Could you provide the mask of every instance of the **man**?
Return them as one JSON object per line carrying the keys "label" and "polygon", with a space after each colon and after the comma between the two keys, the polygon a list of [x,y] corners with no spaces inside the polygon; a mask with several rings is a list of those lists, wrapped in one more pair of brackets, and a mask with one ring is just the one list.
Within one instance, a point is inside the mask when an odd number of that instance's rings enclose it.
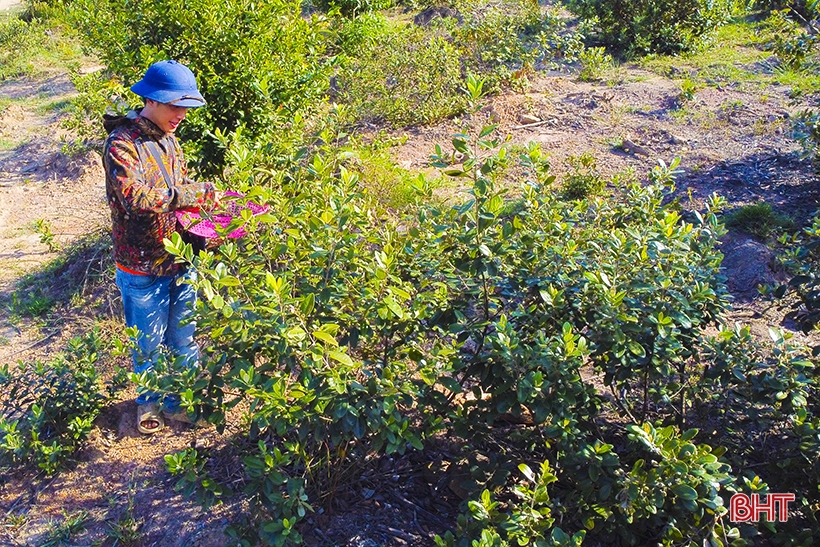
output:
{"label": "man", "polygon": [[[126,324],[139,331],[133,356],[135,373],[154,367],[162,344],[187,366],[195,366],[198,358],[198,348],[194,338],[195,325],[187,320],[196,297],[193,287],[185,282],[193,274],[165,251],[163,240],[179,230],[175,213],[180,208],[212,209],[217,198],[213,184],[194,182],[188,178],[185,160],[174,132],[185,117],[188,109],[202,106],[206,103],[198,89],[194,75],[186,66],[175,61],[160,61],[150,66],[141,80],[130,89],[145,100],[144,107],[123,117],[105,117],[104,126],[109,133],[104,150],[107,198],[112,214],[114,257],[116,262],[116,283],[122,295]],[[140,391],[137,400],[137,425],[140,433],[151,434],[164,427],[164,418],[185,420],[186,414],[179,410],[179,397]]]}

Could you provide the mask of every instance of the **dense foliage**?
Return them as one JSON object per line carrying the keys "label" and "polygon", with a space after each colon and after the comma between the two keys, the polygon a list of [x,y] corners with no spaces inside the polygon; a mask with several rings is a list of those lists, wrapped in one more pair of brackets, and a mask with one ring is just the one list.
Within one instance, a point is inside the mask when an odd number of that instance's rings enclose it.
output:
{"label": "dense foliage", "polygon": [[102,342],[97,332],[93,331],[84,336],[72,339],[68,351],[49,362],[19,363],[15,366],[4,365],[0,370],[0,384],[3,388],[2,404],[0,408],[0,466],[7,469],[31,462],[48,474],[54,473],[76,449],[83,445],[106,398],[102,392],[102,380],[96,367]]}
{"label": "dense foliage", "polygon": [[324,56],[326,21],[318,15],[308,18],[302,17],[300,2],[281,0],[259,3],[248,0],[210,0],[184,4],[166,0],[140,2],[137,12],[132,4],[94,0],[78,0],[70,4],[74,24],[107,67],[121,81],[129,84],[138,80],[149,65],[158,60],[171,58],[179,60],[194,68],[201,91],[208,103],[208,108],[191,111],[188,121],[180,130],[183,137],[194,136],[203,169],[212,171],[223,164],[222,149],[213,133],[219,131],[226,133],[241,129],[255,141],[288,142],[281,136],[274,137],[274,128],[287,134],[287,126],[297,125],[302,116],[327,90],[331,60]]}
{"label": "dense foliage", "polygon": [[[713,435],[696,427],[720,427],[727,431],[794,427],[781,453],[817,458],[812,401],[818,379],[805,351],[778,337],[775,353],[754,346],[746,330],[720,329],[717,337],[705,334],[728,305],[716,244],[723,231],[712,210],[686,218],[662,203],[671,186],[675,164],[655,168],[647,185],[628,182],[614,199],[557,199],[543,154],[533,145],[518,159],[531,173],[522,186],[523,200],[509,201],[494,183],[512,160],[487,126],[480,133],[455,135],[452,150],[436,149],[435,161],[446,174],[469,182],[471,199],[455,207],[420,206],[401,231],[370,208],[342,157],[322,149],[301,169],[256,175],[253,198],[271,204],[270,214],[246,219],[253,235],[197,256],[177,238],[167,248],[195,265],[202,274],[196,285],[205,297],[198,312],[200,329],[209,339],[207,367],[202,375],[177,376],[171,389],[181,391],[186,407],[222,427],[226,411],[246,401],[252,450],[245,459],[246,492],[257,509],[258,529],[242,533],[276,545],[298,540],[298,522],[333,482],[340,462],[422,447],[427,437],[442,430],[466,440],[465,455],[473,468],[461,486],[474,496],[454,533],[438,540],[443,545],[511,545],[526,537],[545,545],[577,545],[583,541],[682,544],[707,540],[717,545],[760,532],[733,527],[726,518],[728,498],[734,491],[766,491],[768,481],[805,499],[786,533],[812,533],[814,492],[806,488],[800,463],[749,473],[743,469],[762,455],[753,438],[727,436],[732,451],[713,446]],[[199,454],[189,452],[170,460],[187,488],[209,504],[228,492],[210,478]],[[497,429],[511,421],[522,424],[505,440],[504,459],[492,450]],[[606,396],[587,377],[597,372],[611,394]],[[480,96],[480,82],[471,81],[470,90]],[[422,197],[429,191],[421,178],[417,185]],[[149,374],[138,381],[161,385]]]}
{"label": "dense foliage", "polygon": [[569,7],[584,18],[594,21],[601,40],[618,51],[629,54],[639,54],[654,53],[673,54],[692,50],[701,46],[705,37],[718,26],[727,21],[735,4],[732,0],[709,1],[705,0],[642,0],[638,1],[610,0],[570,0]]}
{"label": "dense foliage", "polygon": [[[232,545],[300,544],[303,519],[375,455],[421,450],[440,433],[460,445],[458,482],[467,497],[452,531],[435,540],[441,546],[576,545],[740,545],[766,540],[781,544],[816,544],[820,445],[816,368],[810,353],[774,329],[770,346],[754,341],[748,328],[723,323],[730,301],[720,271],[721,199],[713,195],[704,211],[684,213],[670,198],[678,163],[661,163],[645,176],[601,177],[591,153],[571,159],[571,172],[558,184],[539,145],[530,145],[515,158],[492,126],[479,127],[483,81],[522,84],[535,64],[580,57],[588,80],[612,62],[602,48],[586,49],[534,1],[515,1],[507,12],[492,2],[466,3],[425,31],[371,13],[345,19],[328,2],[332,21],[285,0],[261,4],[232,0],[180,5],[158,0],[129,4],[72,0],[73,20],[119,81],[111,85],[78,78],[89,110],[158,58],[175,57],[192,65],[210,106],[193,112],[186,132],[203,169],[221,172],[223,183],[270,207],[265,215],[239,218],[225,233],[246,224],[247,236],[197,254],[177,236],[166,241],[167,250],[198,270],[197,328],[205,343],[201,369],[176,370],[173,358],[132,380],[155,391],[179,393],[187,411],[224,431],[229,413],[243,413],[236,445],[241,494],[221,483],[205,452],[192,448],[165,458],[178,488],[207,506],[240,495],[249,503],[248,521],[229,529]],[[58,460],[80,446],[101,403],[93,344],[76,343],[71,359],[4,369],[1,379],[13,389],[0,430],[5,465],[35,462],[51,473]],[[467,110],[469,125],[433,153],[433,165],[468,193],[448,205],[434,201],[428,176],[412,180],[415,203],[388,215],[362,186],[348,133],[350,121],[386,120],[394,124],[423,123]],[[729,14],[732,3],[691,1],[619,3],[578,1],[571,5],[597,24],[604,41],[631,53],[691,50]],[[798,496],[788,523],[734,526],[727,517],[729,495],[791,491]],[[801,311],[817,300],[809,242],[798,266],[809,269],[790,286],[806,286]],[[379,4],[345,2],[336,6],[349,16]],[[342,103],[311,119],[326,94]],[[503,188],[498,181],[509,172],[526,174]]]}
{"label": "dense foliage", "polygon": [[[397,126],[426,123],[461,113],[465,105],[461,71],[457,69],[460,57],[456,48],[441,36],[429,36],[423,29],[410,25],[393,30],[378,18],[363,18],[356,22],[348,23],[342,36],[346,50],[355,45],[356,56],[344,56],[337,79],[338,98],[352,106],[356,118],[365,121],[387,121]],[[353,42],[356,31],[365,26],[365,31]]]}

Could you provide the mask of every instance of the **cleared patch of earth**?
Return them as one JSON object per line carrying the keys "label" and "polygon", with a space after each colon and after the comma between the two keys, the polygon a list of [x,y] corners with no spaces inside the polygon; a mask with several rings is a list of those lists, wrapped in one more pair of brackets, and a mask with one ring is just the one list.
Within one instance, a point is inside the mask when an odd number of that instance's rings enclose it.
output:
{"label": "cleared patch of earth", "polygon": [[[725,196],[733,207],[765,200],[800,223],[818,208],[818,179],[808,163],[799,159],[797,145],[786,135],[790,116],[809,103],[792,104],[784,87],[752,92],[731,88],[705,88],[684,104],[679,104],[680,83],[634,68],[623,68],[622,84],[584,83],[564,74],[536,74],[527,93],[505,93],[488,99],[483,110],[471,117],[402,132],[407,140],[395,150],[396,160],[402,167],[425,170],[436,143],[446,147],[454,133],[492,119],[515,146],[535,141],[551,154],[553,171],[559,178],[567,171],[564,159],[590,150],[605,176],[631,168],[641,178],[661,159],[683,158],[677,187],[684,208],[700,208],[713,191]],[[221,435],[211,429],[172,425],[151,438],[136,433],[133,394],[126,392],[122,400],[106,407],[76,465],[54,478],[20,476],[0,486],[0,545],[38,545],[67,517],[85,512],[84,530],[72,536],[72,545],[118,545],[114,533],[132,518],[137,539],[131,545],[174,547],[226,545],[222,530],[249,509],[235,499],[203,513],[195,502],[173,491],[174,479],[166,470],[164,456],[191,446],[212,450],[214,473],[233,487],[242,482],[229,467],[232,444],[241,442],[239,418]],[[0,138],[20,144],[0,154],[0,295],[11,295],[18,280],[60,256],[57,248],[67,248],[84,236],[107,227],[108,219],[99,153],[94,152],[68,157],[62,147],[68,138],[57,116],[28,111],[21,101],[0,112]],[[452,483],[459,470],[443,468],[436,461],[448,461],[447,446],[436,446],[424,452],[372,461],[359,482],[346,487],[307,520],[304,530],[307,545],[364,547],[433,545],[431,536],[451,527],[460,499]],[[724,238],[725,270],[738,305],[729,319],[752,324],[756,334],[765,335],[769,325],[784,326],[781,313],[756,297],[756,285],[782,278],[767,247],[738,232]],[[0,310],[0,364],[49,358],[81,329],[69,321],[25,322]],[[53,98],[65,97],[74,91],[59,75],[51,80],[8,82],[0,86],[0,98],[51,93]],[[116,292],[110,279],[105,317],[116,329],[119,324]],[[46,221],[53,238],[49,242],[39,221]],[[452,198],[461,190],[449,188]]]}
{"label": "cleared patch of earth", "polygon": [[19,0],[0,0],[0,11],[12,9],[22,6],[22,2]]}

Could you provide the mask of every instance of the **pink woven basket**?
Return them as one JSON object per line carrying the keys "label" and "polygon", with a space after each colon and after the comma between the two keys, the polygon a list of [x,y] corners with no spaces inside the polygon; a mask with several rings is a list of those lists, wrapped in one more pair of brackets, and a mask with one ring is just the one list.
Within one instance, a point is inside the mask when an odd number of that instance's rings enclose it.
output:
{"label": "pink woven basket", "polygon": [[[223,230],[229,226],[235,217],[241,216],[241,210],[249,210],[254,216],[267,212],[268,206],[250,202],[240,204],[230,200],[226,205],[226,211],[212,214],[209,218],[203,218],[198,209],[182,209],[176,211],[176,217],[185,230],[193,234],[207,238],[215,238],[220,236],[216,228],[217,224]],[[243,226],[225,235],[229,238],[240,238],[247,234]],[[242,198],[243,194],[232,191],[225,191],[225,198]]]}

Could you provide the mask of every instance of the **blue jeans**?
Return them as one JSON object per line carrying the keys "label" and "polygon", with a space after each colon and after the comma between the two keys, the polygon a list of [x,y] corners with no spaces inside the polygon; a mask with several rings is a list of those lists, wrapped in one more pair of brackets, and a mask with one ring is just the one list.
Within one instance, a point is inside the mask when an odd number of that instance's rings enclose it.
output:
{"label": "blue jeans", "polygon": [[[139,331],[136,341],[136,347],[132,352],[135,373],[141,373],[153,367],[159,354],[160,345],[164,345],[176,356],[181,356],[185,366],[192,367],[198,363],[198,347],[194,339],[195,323],[186,320],[191,316],[197,293],[193,286],[184,282],[195,275],[191,269],[173,276],[137,275],[116,268],[115,282],[122,296],[126,325]],[[163,398],[157,393],[146,391],[138,394],[137,404],[162,401],[165,411],[174,412],[179,409],[179,396],[166,394]]]}

